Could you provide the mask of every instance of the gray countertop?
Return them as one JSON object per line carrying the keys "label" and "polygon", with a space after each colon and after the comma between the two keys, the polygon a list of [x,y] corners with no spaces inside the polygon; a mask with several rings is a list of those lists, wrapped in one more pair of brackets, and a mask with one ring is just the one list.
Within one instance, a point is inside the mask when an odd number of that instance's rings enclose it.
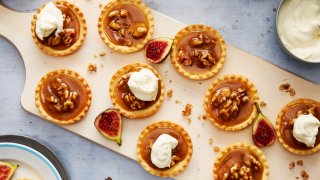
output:
{"label": "gray countertop", "polygon": [[[0,135],[9,134],[27,135],[36,139],[48,145],[61,159],[68,171],[72,179],[80,180],[84,179],[101,180],[109,176],[115,180],[126,179],[159,179],[144,171],[137,163],[63,129],[57,126],[32,115],[23,110],[20,104],[20,97],[24,83],[25,73],[23,62],[19,53],[12,44],[3,38],[0,38],[0,81],[1,85],[0,92]],[[275,18],[277,7],[281,0],[166,0],[145,0],[150,7],[187,24],[207,24],[219,30],[225,38],[226,42],[240,48],[307,79],[320,84],[320,64],[309,64],[297,61],[289,57],[286,53],[282,51],[277,39],[275,27]],[[46,0],[0,0],[0,3],[20,11],[33,11],[39,7]]]}

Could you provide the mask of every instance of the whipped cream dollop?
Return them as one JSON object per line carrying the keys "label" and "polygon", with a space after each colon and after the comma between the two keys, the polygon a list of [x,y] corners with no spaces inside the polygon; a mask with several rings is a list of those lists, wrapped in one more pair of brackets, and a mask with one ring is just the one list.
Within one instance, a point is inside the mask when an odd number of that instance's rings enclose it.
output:
{"label": "whipped cream dollop", "polygon": [[320,123],[318,119],[311,114],[307,114],[309,115],[302,115],[298,116],[298,118],[294,120],[293,135],[296,140],[303,143],[308,147],[314,147],[315,142],[317,134],[318,134],[318,128],[320,127]]}
{"label": "whipped cream dollop", "polygon": [[45,6],[37,16],[36,27],[36,35],[37,35],[39,39],[43,40],[44,37],[48,37],[50,34],[56,30],[55,34],[56,36],[62,31],[63,27],[63,18],[62,11],[55,6],[52,2],[47,3]]}
{"label": "whipped cream dollop", "polygon": [[131,90],[135,97],[136,97],[141,100],[146,101],[152,101],[156,99],[158,91],[158,80],[159,80],[155,74],[150,70],[146,68],[144,68],[140,70],[141,71],[131,73],[130,77],[128,81],[128,85],[130,90]]}
{"label": "whipped cream dollop", "polygon": [[293,54],[301,59],[311,62],[320,62],[320,0],[285,0],[279,12],[278,23],[278,28],[279,36],[283,43],[286,48]]}
{"label": "whipped cream dollop", "polygon": [[178,140],[173,137],[167,134],[161,134],[156,140],[152,146],[151,153],[151,161],[155,166],[159,168],[163,168],[170,167],[171,160],[172,156],[172,151],[178,144]]}

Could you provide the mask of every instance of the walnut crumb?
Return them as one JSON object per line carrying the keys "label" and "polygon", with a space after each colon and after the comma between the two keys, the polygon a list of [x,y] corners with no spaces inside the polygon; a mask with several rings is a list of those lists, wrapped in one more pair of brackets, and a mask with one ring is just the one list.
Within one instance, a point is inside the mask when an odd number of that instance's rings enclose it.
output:
{"label": "walnut crumb", "polygon": [[112,180],[112,178],[110,177],[108,177],[104,180]]}
{"label": "walnut crumb", "polygon": [[188,124],[191,124],[192,120],[191,118],[187,118]]}
{"label": "walnut crumb", "polygon": [[172,83],[172,80],[169,80],[169,83]]}
{"label": "walnut crumb", "polygon": [[202,115],[202,119],[205,120],[207,120],[207,116],[206,115]]}
{"label": "walnut crumb", "polygon": [[298,180],[300,178],[297,176],[294,178]]}
{"label": "walnut crumb", "polygon": [[181,102],[181,101],[177,99],[178,100],[175,100],[176,105],[177,104],[180,104]]}
{"label": "walnut crumb", "polygon": [[99,8],[102,8],[103,6],[103,4],[101,3],[99,3]]}
{"label": "walnut crumb", "polygon": [[92,63],[89,63],[88,68],[87,68],[89,72],[97,72],[97,65]]}
{"label": "walnut crumb", "polygon": [[297,165],[302,166],[303,166],[303,160],[298,160],[297,163]]}
{"label": "walnut crumb", "polygon": [[293,169],[295,166],[295,162],[293,161],[289,163],[289,169]]}
{"label": "walnut crumb", "polygon": [[99,56],[105,56],[107,54],[105,52],[101,52],[100,54],[99,52]]}
{"label": "walnut crumb", "polygon": [[303,180],[308,180],[309,176],[305,170],[302,170],[301,172],[301,176]]}
{"label": "walnut crumb", "polygon": [[220,147],[216,146],[212,149],[214,149],[214,152],[220,152]]}
{"label": "walnut crumb", "polygon": [[167,91],[167,97],[172,97],[173,91],[174,90],[170,89]]}
{"label": "walnut crumb", "polygon": [[262,101],[261,100],[260,105],[261,107],[265,107],[267,104],[266,102]]}
{"label": "walnut crumb", "polygon": [[285,91],[288,92],[290,96],[294,96],[296,93],[295,89],[294,88],[290,88],[287,90]]}
{"label": "walnut crumb", "polygon": [[212,145],[213,143],[213,138],[209,138],[209,144]]}
{"label": "walnut crumb", "polygon": [[291,86],[290,83],[286,82],[287,83],[284,83],[279,86],[279,90],[288,90],[290,87]]}
{"label": "walnut crumb", "polygon": [[202,119],[202,115],[200,114],[197,116],[198,120],[201,120]]}
{"label": "walnut crumb", "polygon": [[186,104],[185,108],[182,112],[183,116],[187,116],[191,115],[192,107],[192,105],[190,104]]}

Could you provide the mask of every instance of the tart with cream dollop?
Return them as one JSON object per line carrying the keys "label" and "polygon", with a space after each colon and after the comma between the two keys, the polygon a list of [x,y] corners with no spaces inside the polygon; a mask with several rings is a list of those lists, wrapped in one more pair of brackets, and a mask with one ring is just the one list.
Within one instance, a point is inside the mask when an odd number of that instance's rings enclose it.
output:
{"label": "tart with cream dollop", "polygon": [[320,126],[320,103],[316,101],[309,99],[296,99],[285,106],[281,111],[278,116],[276,124],[276,130],[278,138],[283,147],[290,152],[297,154],[303,155],[310,154],[314,153],[320,150],[320,132],[319,134]]}
{"label": "tart with cream dollop", "polygon": [[151,124],[144,129],[139,137],[137,147],[137,151],[138,161],[145,170],[154,175],[162,177],[172,177],[177,175],[181,173],[188,165],[192,155],[193,149],[192,142],[190,137],[186,131],[180,126],[174,123],[167,121],[162,121]]}
{"label": "tart with cream dollop", "polygon": [[57,0],[59,1],[50,2],[44,5],[37,11],[33,17],[31,24],[32,38],[33,36],[34,41],[38,46],[41,49],[45,52],[50,55],[57,56],[64,56],[73,53],[79,49],[83,43],[87,30],[86,21],[80,9],[73,4],[67,1],[61,0]]}
{"label": "tart with cream dollop", "polygon": [[103,9],[99,17],[98,24],[98,30],[101,37],[105,44],[112,49],[118,52],[123,53],[130,53],[135,52],[143,48],[146,43],[151,39],[154,29],[154,20],[150,9],[142,1],[138,0],[111,0]]}
{"label": "tart with cream dollop", "polygon": [[120,114],[129,118],[141,118],[149,116],[155,113],[160,107],[163,101],[164,93],[164,84],[160,75],[152,66],[145,64],[139,63],[135,63],[123,67],[114,74],[110,82],[109,90],[111,99],[113,104],[118,110]]}

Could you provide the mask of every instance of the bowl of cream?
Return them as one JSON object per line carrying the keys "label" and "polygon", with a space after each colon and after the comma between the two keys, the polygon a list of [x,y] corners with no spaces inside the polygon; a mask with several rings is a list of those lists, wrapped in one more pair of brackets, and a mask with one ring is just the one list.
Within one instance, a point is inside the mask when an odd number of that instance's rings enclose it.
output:
{"label": "bowl of cream", "polygon": [[320,0],[282,0],[277,11],[276,24],[277,33],[280,41],[283,48],[288,54],[297,59],[303,61],[311,63],[320,63]]}

